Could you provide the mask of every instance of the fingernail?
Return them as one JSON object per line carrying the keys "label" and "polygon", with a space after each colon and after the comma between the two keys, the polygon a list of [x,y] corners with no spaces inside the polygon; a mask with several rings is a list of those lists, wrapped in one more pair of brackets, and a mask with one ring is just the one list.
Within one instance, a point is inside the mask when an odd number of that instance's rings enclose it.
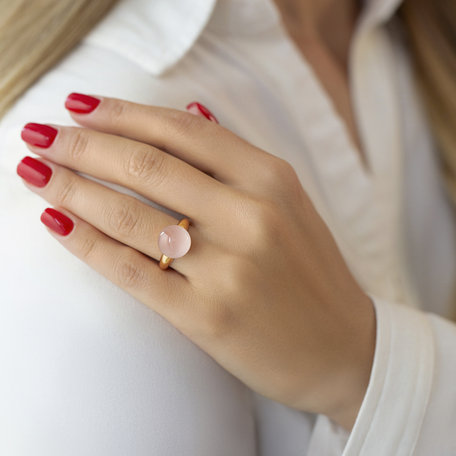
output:
{"label": "fingernail", "polygon": [[68,217],[62,213],[52,208],[47,208],[41,215],[40,219],[42,223],[51,229],[55,232],[63,236],[67,235],[73,230],[74,224],[72,220]]}
{"label": "fingernail", "polygon": [[80,114],[85,114],[90,113],[100,104],[100,99],[88,95],[77,93],[71,93],[67,98],[65,102],[65,108],[73,112]]}
{"label": "fingernail", "polygon": [[209,120],[214,122],[219,123],[215,116],[213,115],[209,109],[208,109],[203,105],[197,102],[193,102],[189,104],[188,104],[186,108],[190,113],[197,115],[206,117]]}
{"label": "fingernail", "polygon": [[21,138],[26,142],[34,146],[43,148],[47,148],[51,146],[58,132],[56,129],[50,126],[36,123],[27,123],[23,128],[21,134]]}
{"label": "fingernail", "polygon": [[44,187],[49,181],[51,177],[52,173],[52,169],[42,162],[26,155],[19,163],[16,170],[18,175],[31,184],[38,187]]}

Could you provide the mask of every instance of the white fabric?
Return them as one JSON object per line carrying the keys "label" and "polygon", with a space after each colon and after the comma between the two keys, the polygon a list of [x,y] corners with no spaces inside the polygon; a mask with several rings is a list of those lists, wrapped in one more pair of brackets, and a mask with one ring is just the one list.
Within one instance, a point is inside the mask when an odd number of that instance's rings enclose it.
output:
{"label": "white fabric", "polygon": [[[456,326],[444,318],[450,314],[449,298],[456,274],[456,222],[439,179],[435,148],[414,87],[398,23],[391,18],[400,0],[367,1],[351,47],[350,81],[357,120],[370,169],[365,171],[343,124],[313,71],[286,34],[273,0],[153,0],[123,0],[77,49],[35,84],[0,123],[0,291],[0,454],[9,456],[152,455],[321,456],[456,455],[456,362]],[[72,124],[62,105],[66,95],[73,90],[182,109],[194,99],[208,106],[225,126],[260,147],[289,161],[295,168],[306,191],[329,226],[352,272],[374,302],[377,318],[377,340],[370,382],[352,433],[348,433],[323,416],[296,411],[251,392],[160,317],[68,253],[42,228],[38,217],[47,204],[24,187],[15,173],[16,164],[28,151],[19,138],[20,128],[28,121]],[[110,187],[140,197],[130,190],[106,183]]]}

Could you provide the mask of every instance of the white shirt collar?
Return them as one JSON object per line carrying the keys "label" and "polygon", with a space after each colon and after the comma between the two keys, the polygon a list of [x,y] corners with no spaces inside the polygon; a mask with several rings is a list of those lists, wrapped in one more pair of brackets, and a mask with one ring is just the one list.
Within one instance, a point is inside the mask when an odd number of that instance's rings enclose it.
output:
{"label": "white shirt collar", "polygon": [[[177,63],[193,45],[208,23],[216,5],[218,10],[211,21],[214,28],[244,35],[253,33],[272,25],[279,20],[280,16],[273,0],[121,0],[98,26],[87,35],[85,42],[112,50],[135,62],[153,75],[160,75]],[[387,21],[391,17],[403,0],[363,0],[366,4],[362,19],[363,24],[371,27]]]}
{"label": "white shirt collar", "polygon": [[94,45],[106,48],[118,53],[140,65],[147,71],[155,75],[159,75],[172,66],[183,57],[196,40],[208,21],[217,0],[122,0],[108,14],[95,29],[88,34],[84,41]]}

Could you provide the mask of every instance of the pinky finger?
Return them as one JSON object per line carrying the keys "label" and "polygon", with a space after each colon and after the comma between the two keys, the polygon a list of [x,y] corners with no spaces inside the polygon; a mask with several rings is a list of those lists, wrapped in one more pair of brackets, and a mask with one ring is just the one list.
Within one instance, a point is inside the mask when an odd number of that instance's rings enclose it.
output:
{"label": "pinky finger", "polygon": [[150,307],[172,322],[176,317],[176,306],[188,295],[189,284],[186,278],[170,268],[164,271],[159,268],[156,261],[128,246],[106,235],[88,223],[66,210],[60,209],[47,208],[41,215],[41,220],[47,227],[49,232],[69,251],[112,282],[135,297],[144,304]]}

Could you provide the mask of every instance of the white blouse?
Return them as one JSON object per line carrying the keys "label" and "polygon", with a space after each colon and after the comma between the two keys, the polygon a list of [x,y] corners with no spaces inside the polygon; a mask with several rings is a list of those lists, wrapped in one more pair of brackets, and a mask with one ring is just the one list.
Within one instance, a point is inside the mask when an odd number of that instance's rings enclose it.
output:
{"label": "white blouse", "polygon": [[[456,274],[456,221],[439,176],[436,149],[414,87],[399,23],[393,16],[400,0],[366,0],[352,44],[350,59],[350,81],[355,113],[369,167],[365,169],[334,106],[309,65],[286,33],[273,0],[123,0],[67,57],[28,90],[0,123],[0,291],[0,454],[7,456],[156,455],[219,456],[456,455],[456,326],[446,319],[450,314],[450,297]],[[20,139],[20,130],[27,121],[73,124],[62,104],[70,91],[113,96],[138,102],[184,109],[188,101],[201,101],[217,116],[221,124],[258,146],[291,162],[308,194],[331,230],[354,276],[374,301],[377,319],[376,348],[369,386],[353,429],[349,434],[326,417],[297,411],[253,393],[158,315],[66,251],[40,224],[39,217],[47,203],[24,187],[15,170],[20,159],[29,152]],[[106,182],[111,187],[147,201],[130,190]]]}

